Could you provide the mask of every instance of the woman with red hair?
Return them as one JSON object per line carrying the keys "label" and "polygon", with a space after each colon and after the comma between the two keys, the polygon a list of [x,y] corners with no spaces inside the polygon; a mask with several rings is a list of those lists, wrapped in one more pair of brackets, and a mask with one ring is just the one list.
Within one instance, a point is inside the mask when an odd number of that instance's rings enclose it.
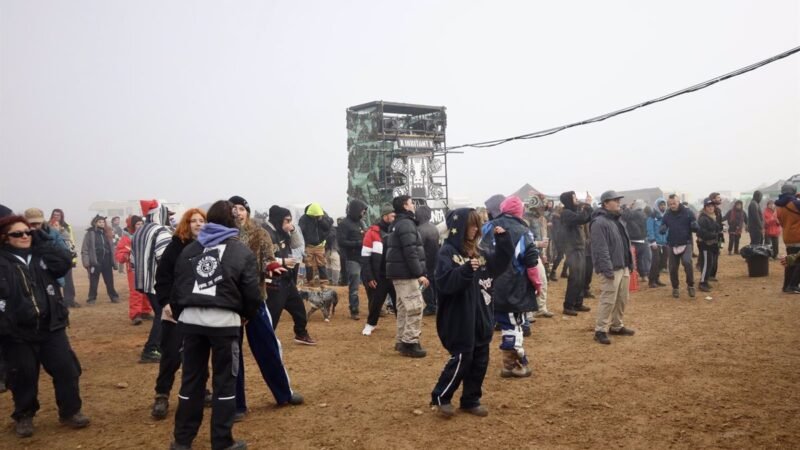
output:
{"label": "woman with red hair", "polygon": [[141,227],[144,223],[141,217],[133,215],[126,218],[126,227],[123,231],[123,235],[117,244],[115,251],[115,259],[118,263],[127,265],[127,275],[129,290],[129,317],[133,325],[141,325],[144,319],[153,319],[151,306],[145,295],[135,289],[135,283],[131,252],[131,239],[136,230]]}

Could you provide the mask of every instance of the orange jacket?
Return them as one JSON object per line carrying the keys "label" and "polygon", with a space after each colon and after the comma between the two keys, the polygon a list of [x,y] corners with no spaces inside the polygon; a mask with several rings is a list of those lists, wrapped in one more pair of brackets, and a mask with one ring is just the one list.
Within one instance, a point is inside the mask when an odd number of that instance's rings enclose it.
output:
{"label": "orange jacket", "polygon": [[785,207],[777,207],[777,214],[778,220],[783,229],[783,240],[786,245],[796,244],[800,244],[800,211],[793,202],[789,202]]}

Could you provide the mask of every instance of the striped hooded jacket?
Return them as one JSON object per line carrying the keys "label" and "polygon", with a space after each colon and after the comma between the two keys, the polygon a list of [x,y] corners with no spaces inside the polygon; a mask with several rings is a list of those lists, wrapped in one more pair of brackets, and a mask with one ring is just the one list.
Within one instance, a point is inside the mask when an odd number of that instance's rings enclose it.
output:
{"label": "striped hooded jacket", "polygon": [[132,259],[135,277],[135,289],[146,294],[155,294],[155,278],[158,262],[171,240],[171,232],[167,226],[169,219],[169,213],[167,207],[154,200],[141,200],[142,213],[146,216],[145,225],[135,232],[132,238]]}

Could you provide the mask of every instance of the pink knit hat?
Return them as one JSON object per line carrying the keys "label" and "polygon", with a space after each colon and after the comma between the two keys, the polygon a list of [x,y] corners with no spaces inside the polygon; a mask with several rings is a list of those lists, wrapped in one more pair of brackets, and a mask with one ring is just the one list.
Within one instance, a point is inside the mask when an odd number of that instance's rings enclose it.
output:
{"label": "pink knit hat", "polygon": [[519,197],[515,196],[510,196],[503,201],[500,206],[501,212],[520,218],[522,218],[524,211],[524,206],[522,201]]}

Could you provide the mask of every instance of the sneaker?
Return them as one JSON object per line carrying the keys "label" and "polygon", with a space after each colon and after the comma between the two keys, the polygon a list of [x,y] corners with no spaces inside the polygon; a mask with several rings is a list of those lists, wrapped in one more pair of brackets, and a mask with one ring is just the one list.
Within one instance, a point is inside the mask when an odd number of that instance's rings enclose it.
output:
{"label": "sneaker", "polygon": [[111,299],[111,303],[117,304],[115,303],[120,303],[119,297],[112,297]]}
{"label": "sneaker", "polygon": [[480,417],[484,417],[488,416],[489,413],[487,408],[482,405],[480,405],[470,408],[462,408],[463,411],[470,414]]}
{"label": "sneaker", "polygon": [[672,291],[672,297],[674,298],[678,298],[680,297],[679,290],[680,289],[674,288]]}
{"label": "sneaker", "polygon": [[635,330],[630,329],[623,326],[623,327],[620,328],[615,330],[616,329],[611,329],[609,330],[609,334],[622,336],[632,336],[635,334]]}
{"label": "sneaker", "polygon": [[15,426],[15,432],[18,437],[23,438],[31,437],[33,434],[33,430],[32,417],[25,417],[16,421]]}
{"label": "sneaker", "polygon": [[157,394],[153,405],[151,409],[151,417],[157,420],[162,420],[166,418],[169,410],[168,396],[163,394]]}
{"label": "sneaker", "polygon": [[694,286],[690,286],[689,288],[688,286],[688,291],[689,297],[694,298],[696,294],[696,291]]}
{"label": "sneaker", "polygon": [[580,306],[575,309],[579,312],[587,312],[591,311],[591,308],[587,306],[583,305]]}
{"label": "sneaker", "polygon": [[656,285],[659,287],[663,287],[667,286],[666,284],[659,281],[656,281]]}
{"label": "sneaker", "polygon": [[296,406],[304,403],[304,397],[300,394],[296,392],[292,392],[292,393],[288,402],[288,404]]}
{"label": "sneaker", "polygon": [[139,363],[159,363],[161,359],[161,355],[158,351],[154,350],[144,351],[141,355]]}
{"label": "sneaker", "polygon": [[576,316],[578,315],[578,312],[574,310],[570,309],[564,309],[563,311],[563,315]]}
{"label": "sneaker", "polygon": [[297,335],[295,336],[294,341],[294,342],[299,344],[313,346],[317,344],[315,340],[311,338],[309,334],[306,334],[301,336]]}
{"label": "sneaker", "polygon": [[372,325],[368,324],[365,324],[365,326],[361,333],[362,335],[366,336],[370,336],[372,332],[376,327]]}
{"label": "sneaker", "polygon": [[80,411],[69,417],[65,418],[59,418],[60,423],[74,429],[78,429],[86,427],[90,424],[90,419],[84,415]]}
{"label": "sneaker", "polygon": [[608,337],[607,333],[599,331],[597,331],[594,336],[594,340],[601,344],[608,345],[612,344]]}
{"label": "sneaker", "polygon": [[548,311],[543,311],[535,313],[535,317],[551,318],[555,316],[554,315],[552,312]]}
{"label": "sneaker", "polygon": [[703,292],[711,292],[711,288],[710,285],[701,283],[700,285],[699,283],[699,290]]}
{"label": "sneaker", "polygon": [[356,321],[360,320],[360,316],[359,316],[358,312],[351,312],[350,317],[350,319]]}
{"label": "sneaker", "polygon": [[445,404],[441,405],[434,405],[434,409],[436,409],[441,416],[445,418],[449,418],[455,415],[455,410],[452,404]]}
{"label": "sneaker", "polygon": [[245,450],[247,449],[247,445],[245,441],[237,441],[232,445],[230,446],[225,448],[224,450]]}
{"label": "sneaker", "polygon": [[422,349],[419,343],[415,343],[411,344],[407,343],[401,343],[399,352],[403,356],[414,358],[421,358],[426,356],[426,350]]}
{"label": "sneaker", "polygon": [[70,301],[72,302],[65,302],[68,308],[80,308],[81,306],[80,304],[75,301]]}
{"label": "sneaker", "polygon": [[143,321],[140,315],[136,315],[132,320],[132,325],[137,326],[142,324],[143,322]]}
{"label": "sneaker", "polygon": [[247,410],[243,410],[245,411],[236,411],[233,421],[236,423],[243,421],[247,414]]}
{"label": "sneaker", "polygon": [[800,288],[796,287],[785,287],[787,288],[783,288],[783,293],[792,294],[800,294]]}

